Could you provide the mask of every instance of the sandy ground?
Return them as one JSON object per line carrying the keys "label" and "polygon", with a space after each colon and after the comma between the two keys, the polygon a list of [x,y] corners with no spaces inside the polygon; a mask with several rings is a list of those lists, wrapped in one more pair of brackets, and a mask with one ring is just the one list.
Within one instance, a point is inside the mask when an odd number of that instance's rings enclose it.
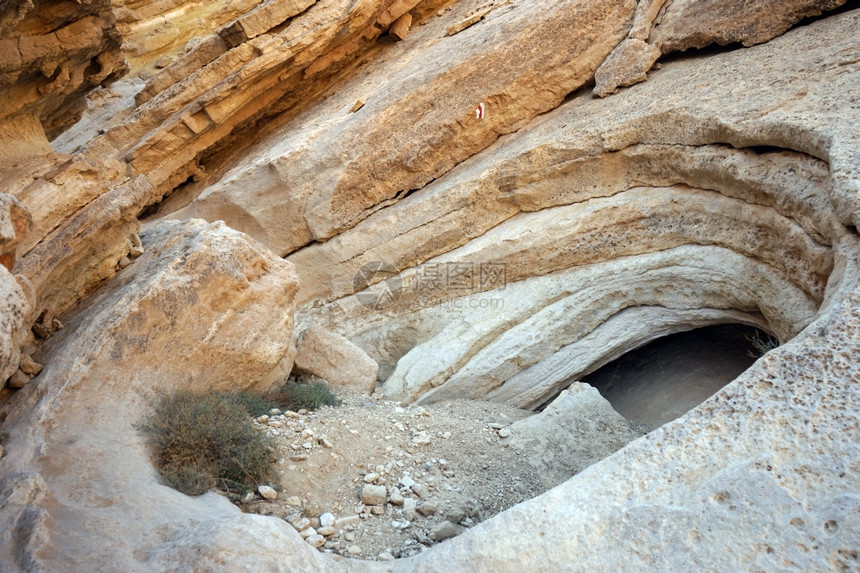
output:
{"label": "sandy ground", "polygon": [[[379,390],[372,396],[334,389],[344,404],[311,412],[286,412],[257,419],[255,423],[274,437],[279,445],[276,459],[280,474],[277,498],[270,501],[251,494],[240,505],[244,510],[287,519],[318,550],[357,558],[387,560],[411,556],[545,490],[528,457],[550,453],[517,450],[511,446],[511,424],[535,413],[493,403],[467,400],[446,401],[424,407],[406,406],[385,399]],[[648,431],[676,418],[708,398],[755,361],[746,352],[752,347],[746,338],[755,330],[730,324],[669,336],[629,354],[582,380],[596,386],[615,409],[641,431]],[[377,499],[362,501],[362,495],[375,489]]]}
{"label": "sandy ground", "polygon": [[[258,422],[281,442],[278,464],[282,474],[278,499],[268,502],[257,497],[243,506],[246,510],[286,518],[304,530],[305,523],[299,518],[306,517],[314,532],[329,533],[319,550],[369,559],[409,556],[419,552],[451,533],[456,534],[522,501],[545,491],[538,477],[517,451],[507,445],[509,424],[533,413],[487,402],[463,400],[444,402],[424,407],[404,406],[384,399],[380,393],[369,396],[336,391],[344,403],[339,407],[325,407],[315,412],[277,416]],[[388,503],[374,506],[362,503],[359,497],[365,485],[385,486]],[[324,529],[318,517],[329,512],[337,520],[331,529]]]}

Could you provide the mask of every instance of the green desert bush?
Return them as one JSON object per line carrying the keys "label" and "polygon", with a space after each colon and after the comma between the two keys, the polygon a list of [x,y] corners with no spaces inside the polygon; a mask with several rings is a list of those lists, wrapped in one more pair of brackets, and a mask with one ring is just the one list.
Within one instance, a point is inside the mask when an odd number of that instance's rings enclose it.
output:
{"label": "green desert bush", "polygon": [[247,490],[272,479],[271,455],[272,445],[266,434],[252,425],[251,417],[268,411],[274,404],[250,394],[235,392],[230,393],[211,391],[202,392],[181,391],[162,397],[155,406],[153,413],[141,427],[150,439],[154,452],[156,466],[165,484],[189,495],[199,495],[216,486],[229,490]]}
{"label": "green desert bush", "polygon": [[315,410],[324,405],[336,406],[340,405],[340,401],[332,392],[328,384],[323,380],[307,383],[300,383],[289,379],[285,384],[271,395],[271,399],[279,404],[283,408],[296,411],[300,409]]}

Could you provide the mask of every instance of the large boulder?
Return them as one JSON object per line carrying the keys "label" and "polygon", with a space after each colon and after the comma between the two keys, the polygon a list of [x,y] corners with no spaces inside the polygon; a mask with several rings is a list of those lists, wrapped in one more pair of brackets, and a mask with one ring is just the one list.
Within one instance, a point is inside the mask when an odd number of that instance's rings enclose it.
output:
{"label": "large boulder", "polygon": [[[258,243],[220,223],[164,221],[142,235],[147,251],[66,318],[66,327],[46,342],[37,358],[46,365],[42,372],[1,406],[4,432],[3,483],[4,530],[0,531],[0,555],[9,568],[50,570],[86,569],[157,570],[192,558],[204,569],[221,561],[227,553],[236,567],[275,570],[288,558],[292,566],[313,571],[317,566],[309,548],[287,524],[244,515],[224,498],[211,494],[194,500],[159,484],[145,439],[137,427],[160,394],[176,390],[235,389],[263,391],[284,380],[291,368],[294,297],[299,283],[292,265],[271,254]],[[257,531],[256,541],[241,540],[239,532]]]}
{"label": "large boulder", "polygon": [[641,435],[630,423],[614,410],[608,401],[594,388],[584,383],[576,382],[557,396],[542,412],[515,422],[511,427],[510,443],[535,470],[545,488],[550,489],[562,483],[591,465],[616,452]]}
{"label": "large boulder", "polygon": [[310,374],[325,379],[333,385],[351,388],[362,393],[371,393],[377,381],[378,364],[361,349],[342,336],[332,332],[321,326],[315,326],[305,331],[298,339],[295,367],[298,371]]}

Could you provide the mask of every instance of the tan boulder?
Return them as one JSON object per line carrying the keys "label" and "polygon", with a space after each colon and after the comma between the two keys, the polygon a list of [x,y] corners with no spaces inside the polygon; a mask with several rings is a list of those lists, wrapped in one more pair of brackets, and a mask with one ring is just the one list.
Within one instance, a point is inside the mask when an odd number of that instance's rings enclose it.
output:
{"label": "tan boulder", "polygon": [[295,361],[295,369],[326,379],[332,385],[346,387],[366,393],[372,392],[377,380],[378,364],[361,349],[342,336],[318,325],[305,331],[298,339]]}
{"label": "tan boulder", "polygon": [[608,401],[594,388],[586,384],[574,382],[539,413],[517,421],[510,428],[510,445],[522,455],[524,460],[535,469],[545,488],[550,489],[562,483],[591,465],[607,457],[639,437],[641,433],[632,428],[629,422],[614,410]]}
{"label": "tan boulder", "polygon": [[[212,568],[228,554],[231,564],[242,569],[273,570],[286,559],[301,570],[318,570],[316,558],[287,523],[243,514],[224,497],[212,494],[192,499],[160,484],[151,463],[148,445],[138,426],[160,394],[176,390],[243,389],[262,392],[284,379],[292,366],[293,307],[298,281],[294,268],[249,238],[218,223],[166,221],[151,228],[141,235],[147,251],[64,320],[67,326],[46,343],[37,357],[45,366],[39,376],[0,405],[4,423],[3,516],[6,527],[0,534],[0,554],[4,563],[22,563],[45,570],[67,569],[70,562],[85,563],[87,569],[162,569],[193,559],[197,566]],[[109,551],[94,550],[90,543],[95,539]],[[242,538],[252,530],[259,534],[257,541]],[[201,526],[189,527],[189,515]],[[146,566],[138,559],[146,553]]]}
{"label": "tan boulder", "polygon": [[647,80],[647,73],[661,55],[660,49],[641,40],[628,38],[616,47],[596,71],[594,95],[604,97],[616,92],[620,88]]}

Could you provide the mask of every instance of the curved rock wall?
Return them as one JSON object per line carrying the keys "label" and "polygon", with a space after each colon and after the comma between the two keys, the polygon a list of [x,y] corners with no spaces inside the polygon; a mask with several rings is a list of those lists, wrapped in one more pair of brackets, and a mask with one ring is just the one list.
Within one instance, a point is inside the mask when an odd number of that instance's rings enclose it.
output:
{"label": "curved rock wall", "polygon": [[[678,313],[739,311],[786,342],[810,323],[823,299],[833,265],[832,245],[849,231],[853,211],[840,208],[840,197],[848,192],[833,174],[853,169],[850,163],[834,159],[831,150],[853,148],[855,134],[831,128],[855,112],[831,107],[831,95],[848,89],[855,76],[840,65],[822,71],[818,57],[783,59],[778,52],[791,38],[710,59],[707,66],[696,60],[674,62],[644,84],[614,96],[610,106],[598,100],[576,99],[468,161],[414,195],[380,211],[326,243],[312,245],[287,257],[305,272],[298,321],[301,329],[319,322],[351,339],[377,360],[387,394],[405,400],[487,396],[516,405],[538,406],[566,383],[651,338],[619,318],[616,329],[601,324],[626,309],[662,307],[677,322],[656,329],[666,333],[704,324]],[[355,277],[375,261],[384,261],[401,270],[397,300],[382,310],[365,307],[363,294],[354,298]],[[547,375],[547,365],[563,363],[575,354],[580,366]],[[756,78],[758,90],[737,79],[738,68]],[[849,62],[852,39],[832,48]],[[393,285],[390,280],[370,288],[384,291]],[[494,270],[504,276],[488,281],[484,274]]]}

